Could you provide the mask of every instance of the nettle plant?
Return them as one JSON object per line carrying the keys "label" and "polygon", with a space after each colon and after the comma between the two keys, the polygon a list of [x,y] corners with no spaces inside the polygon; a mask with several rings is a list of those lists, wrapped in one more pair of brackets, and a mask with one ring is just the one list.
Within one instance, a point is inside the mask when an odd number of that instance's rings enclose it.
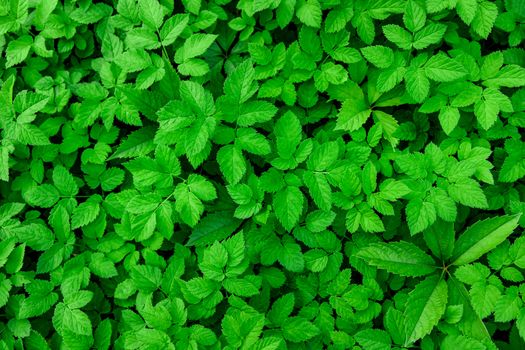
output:
{"label": "nettle plant", "polygon": [[519,349],[525,347],[525,241],[523,237],[525,202],[525,98],[524,1],[518,0],[248,0],[2,0],[0,12],[0,350],[167,349],[187,350],[406,349]]}

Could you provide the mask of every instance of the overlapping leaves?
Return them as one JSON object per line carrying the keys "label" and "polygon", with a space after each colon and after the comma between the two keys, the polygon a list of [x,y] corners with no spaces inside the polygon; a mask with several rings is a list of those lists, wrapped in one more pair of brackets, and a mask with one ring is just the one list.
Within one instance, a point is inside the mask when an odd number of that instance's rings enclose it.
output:
{"label": "overlapping leaves", "polygon": [[525,318],[523,294],[525,247],[520,235],[523,224],[525,159],[522,137],[525,113],[525,55],[522,49],[524,11],[520,1],[362,0],[357,1],[279,0],[275,1],[127,0],[96,2],[81,0],[10,0],[0,3],[0,136],[0,316],[0,348],[11,349],[229,349],[346,348],[381,349],[399,347],[488,349],[524,347]]}

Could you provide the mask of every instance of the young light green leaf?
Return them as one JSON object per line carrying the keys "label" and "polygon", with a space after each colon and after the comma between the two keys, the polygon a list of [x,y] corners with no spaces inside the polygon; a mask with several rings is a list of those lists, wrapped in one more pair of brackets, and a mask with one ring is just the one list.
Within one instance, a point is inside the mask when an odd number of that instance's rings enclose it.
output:
{"label": "young light green leaf", "polygon": [[394,54],[392,50],[388,47],[378,45],[376,46],[368,46],[361,49],[362,54],[368,61],[374,65],[379,68],[387,68],[393,63],[394,59]]}
{"label": "young light green leaf", "polygon": [[363,348],[367,349],[371,349],[384,350],[391,349],[391,340],[389,335],[386,331],[377,329],[365,329],[356,333],[355,337],[357,341]]}
{"label": "young light green leaf", "polygon": [[164,15],[163,7],[158,0],[138,0],[139,10],[139,16],[142,21],[149,27],[153,30],[158,30],[161,26],[163,21]]}
{"label": "young light green leaf", "polygon": [[426,21],[426,14],[425,10],[418,2],[413,0],[408,0],[406,4],[405,10],[403,16],[403,21],[406,28],[412,32],[415,32],[421,29],[424,25]]}
{"label": "young light green leaf", "polygon": [[459,63],[453,59],[448,57],[443,53],[439,53],[431,57],[424,66],[426,76],[430,79],[440,82],[448,82],[456,80],[464,77],[467,73],[466,69]]}
{"label": "young light green leaf", "polygon": [[454,130],[458,123],[460,119],[460,113],[458,108],[447,106],[443,106],[440,110],[438,118],[444,132],[448,135]]}
{"label": "young light green leaf", "polygon": [[320,3],[316,0],[306,0],[297,10],[296,14],[300,21],[308,26],[319,28],[321,24],[322,18],[322,12]]}
{"label": "young light green leaf", "polygon": [[452,184],[448,187],[448,193],[453,200],[463,205],[475,208],[487,208],[488,206],[487,200],[485,195],[478,182],[472,179],[463,178]]}
{"label": "young light green leaf", "polygon": [[17,39],[9,42],[6,51],[6,55],[7,59],[6,68],[16,65],[20,63],[26,59],[31,49],[32,44],[34,40],[28,35],[23,35]]}
{"label": "young light green leaf", "polygon": [[222,146],[217,155],[217,160],[219,164],[220,169],[227,181],[231,184],[235,184],[239,182],[244,175],[246,171],[246,167],[245,160],[240,149],[236,146],[232,145]]}
{"label": "young light green leaf", "polygon": [[286,230],[291,231],[298,222],[303,209],[304,200],[304,196],[298,187],[292,186],[288,186],[285,190],[278,192],[274,197],[273,204],[276,216]]}
{"label": "young light green leaf", "polygon": [[181,63],[187,60],[192,58],[197,57],[205,53],[212,44],[213,44],[217,37],[217,35],[208,34],[204,34],[198,33],[191,36],[185,41],[182,48],[176,52],[175,59],[176,62]]}
{"label": "young light green leaf", "polygon": [[416,199],[409,201],[406,207],[406,213],[408,224],[410,231],[411,235],[414,235],[423,231],[435,222],[437,217],[436,214],[436,209],[433,203]]}
{"label": "young light green leaf", "polygon": [[294,343],[300,343],[308,340],[319,334],[320,332],[319,328],[304,318],[297,316],[288,319],[283,325],[283,334],[284,338]]}

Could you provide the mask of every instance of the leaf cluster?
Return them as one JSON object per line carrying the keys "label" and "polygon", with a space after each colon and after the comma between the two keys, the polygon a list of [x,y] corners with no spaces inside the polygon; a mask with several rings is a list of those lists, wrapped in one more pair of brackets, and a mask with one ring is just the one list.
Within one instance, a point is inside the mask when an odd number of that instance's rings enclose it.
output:
{"label": "leaf cluster", "polygon": [[287,350],[304,349],[519,349],[525,347],[525,216],[525,146],[522,137],[525,119],[525,5],[519,0],[106,0],[0,0],[0,346],[0,350],[167,349]]}

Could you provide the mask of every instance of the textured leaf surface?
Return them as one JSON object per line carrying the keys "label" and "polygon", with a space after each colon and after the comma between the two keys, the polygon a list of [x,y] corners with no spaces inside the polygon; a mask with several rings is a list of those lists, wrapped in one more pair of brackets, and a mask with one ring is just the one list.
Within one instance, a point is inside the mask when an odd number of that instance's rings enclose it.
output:
{"label": "textured leaf surface", "polygon": [[521,215],[517,215],[496,217],[477,222],[462,233],[455,245],[452,261],[454,265],[462,265],[474,261],[500,244],[512,233],[517,226]]}
{"label": "textured leaf surface", "polygon": [[437,324],[443,315],[445,311],[448,298],[448,291],[447,282],[438,276],[430,276],[418,284],[409,295],[404,315],[405,319],[405,324],[406,344],[412,343],[430,333]]}
{"label": "textured leaf surface", "polygon": [[358,256],[363,259],[369,264],[396,274],[404,276],[421,276],[429,274],[436,270],[435,262],[432,258],[413,244],[406,242],[396,242],[392,243],[377,243],[367,247],[359,251]]}

